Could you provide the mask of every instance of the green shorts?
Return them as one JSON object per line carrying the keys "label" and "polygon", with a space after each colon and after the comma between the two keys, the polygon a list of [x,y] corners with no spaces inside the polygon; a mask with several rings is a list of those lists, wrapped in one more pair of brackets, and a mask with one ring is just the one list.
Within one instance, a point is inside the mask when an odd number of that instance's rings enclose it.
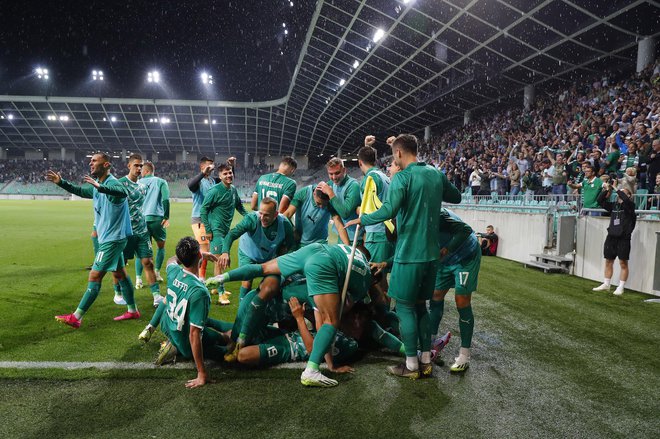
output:
{"label": "green shorts", "polygon": [[459,264],[445,266],[440,263],[437,273],[435,283],[435,290],[447,290],[451,288],[455,288],[455,295],[469,295],[476,290],[478,282],[478,276],[480,268],[481,254],[477,251],[474,257],[467,260]]}
{"label": "green shorts", "polygon": [[100,242],[98,251],[92,267],[92,270],[103,272],[112,272],[121,270],[125,265],[123,254],[123,251],[128,240],[125,238],[120,240],[101,243]]}
{"label": "green shorts", "polygon": [[388,296],[398,301],[410,303],[412,304],[424,300],[429,300],[432,298],[438,265],[438,261],[428,261],[430,262],[412,263],[402,263],[394,262],[391,274]]}
{"label": "green shorts", "polygon": [[223,243],[225,236],[215,232],[213,232],[213,237],[210,243],[210,252],[215,255],[222,255]]}
{"label": "green shorts", "polygon": [[394,245],[388,241],[383,242],[366,242],[364,245],[367,250],[370,254],[370,262],[378,263],[387,261],[393,257],[394,253]]}
{"label": "green shorts", "polygon": [[237,253],[238,253],[239,268],[240,267],[247,265],[256,264],[260,264],[250,258],[244,253],[239,248]]}
{"label": "green shorts", "polygon": [[162,219],[157,220],[147,221],[147,226],[149,235],[157,241],[166,241],[167,233],[166,229],[162,225]]}
{"label": "green shorts", "polygon": [[313,307],[315,306],[312,298],[308,295],[307,283],[305,278],[300,278],[289,283],[282,288],[282,300],[288,303],[290,299],[294,297],[298,299],[299,303],[301,304],[307,303],[308,307]]}
{"label": "green shorts", "polygon": [[303,272],[306,262],[312,258],[322,250],[324,244],[312,243],[294,252],[278,257],[277,262],[281,275],[286,278],[294,274]]}
{"label": "green shorts", "polygon": [[130,236],[127,239],[126,245],[123,251],[123,255],[125,260],[133,259],[136,254],[138,259],[151,258],[153,257],[151,239],[148,232],[143,234]]}
{"label": "green shorts", "polygon": [[260,359],[259,364],[263,366],[270,366],[285,363],[292,361],[291,348],[288,338],[284,335],[281,335],[276,337],[268,339],[265,343],[259,344]]}

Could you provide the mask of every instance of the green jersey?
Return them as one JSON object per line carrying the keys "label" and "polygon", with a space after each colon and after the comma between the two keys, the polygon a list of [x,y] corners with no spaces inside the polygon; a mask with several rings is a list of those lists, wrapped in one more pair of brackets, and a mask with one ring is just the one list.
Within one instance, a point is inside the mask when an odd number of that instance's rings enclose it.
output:
{"label": "green jersey", "polygon": [[[331,352],[333,359],[333,363],[338,364],[346,364],[353,358],[358,351],[358,342],[354,339],[345,335],[339,330],[336,335],[335,340],[332,346]],[[307,351],[303,339],[299,331],[296,331],[285,334],[291,349],[291,361],[309,361],[309,354]],[[316,331],[311,331],[312,336],[316,336]]]}
{"label": "green jersey", "polygon": [[[368,176],[373,178],[376,188],[376,192],[379,199],[382,203],[386,199],[390,183],[390,179],[381,171],[375,167],[371,167],[366,173],[360,185],[361,194],[362,192],[363,194]],[[365,228],[366,234],[365,242],[388,242],[384,223],[379,223]]]}
{"label": "green jersey", "polygon": [[582,200],[584,208],[600,208],[600,207],[597,201],[598,196],[601,192],[603,183],[601,179],[597,177],[593,177],[591,181],[584,179],[582,183]]}
{"label": "green jersey", "polygon": [[443,200],[452,203],[460,203],[461,199],[460,191],[448,181],[446,175],[423,162],[414,162],[395,175],[388,190],[388,196],[378,211],[362,216],[361,223],[365,226],[376,224],[396,217],[397,238],[394,261],[401,263],[416,263],[433,261],[439,258],[438,234],[439,230],[439,219]]}
{"label": "green jersey", "polygon": [[226,187],[222,182],[211,187],[205,195],[200,211],[201,218],[207,233],[213,233],[224,237],[229,231],[233,218],[235,209],[244,216],[248,213],[243,206],[237,191],[233,185]]}
{"label": "green jersey", "polygon": [[147,226],[145,218],[143,214],[142,209],[146,194],[146,188],[136,182],[131,181],[127,175],[118,179],[116,184],[102,184],[98,191],[111,195],[124,195],[128,203],[129,213],[133,235],[140,235],[147,232]]}
{"label": "green jersey", "polygon": [[163,179],[152,175],[148,175],[139,180],[139,184],[145,186],[146,190],[146,195],[143,207],[143,212],[147,220],[147,221],[162,220],[162,218],[169,219],[169,214],[170,206],[169,199],[170,193],[168,183]]}
{"label": "green jersey", "polygon": [[317,205],[313,197],[314,185],[309,185],[297,191],[291,203],[296,209],[295,224],[296,230],[300,237],[300,241],[301,245],[306,245],[317,242],[322,243],[327,243],[328,235],[328,224],[335,212],[331,205],[323,207]]}
{"label": "green jersey", "polygon": [[606,172],[616,172],[620,166],[618,162],[620,155],[621,155],[619,151],[614,151],[610,153],[609,153],[607,157],[606,158],[607,165],[606,166]]}
{"label": "green jersey", "polygon": [[177,349],[180,354],[187,358],[192,358],[192,349],[189,341],[190,325],[204,330],[208,317],[211,300],[210,294],[203,281],[196,276],[176,264],[169,264],[167,268],[167,274],[168,284],[166,302],[167,300],[167,308],[161,319],[161,329]]}
{"label": "green jersey", "polygon": [[241,242],[239,248],[249,257],[258,263],[262,263],[274,258],[280,249],[292,249],[294,245],[293,231],[293,227],[288,219],[282,215],[278,215],[270,226],[264,228],[261,223],[261,215],[257,212],[252,212],[243,217],[241,222],[234,227],[225,237],[223,244],[222,253],[229,253],[233,242],[240,237]]}
{"label": "green jersey", "polygon": [[[332,187],[336,197],[331,198],[330,203],[332,207],[338,214],[344,223],[357,218],[357,209],[361,203],[361,193],[359,183],[352,177],[346,175],[338,185],[329,180],[328,184]],[[354,225],[346,229],[350,241],[352,241],[357,227]],[[332,226],[336,233],[336,227]]]}
{"label": "green jersey", "polygon": [[265,197],[273,198],[278,204],[279,209],[279,204],[285,197],[292,200],[296,191],[296,184],[294,180],[282,174],[276,172],[273,173],[262,175],[257,181],[254,192],[258,197],[258,206]]}

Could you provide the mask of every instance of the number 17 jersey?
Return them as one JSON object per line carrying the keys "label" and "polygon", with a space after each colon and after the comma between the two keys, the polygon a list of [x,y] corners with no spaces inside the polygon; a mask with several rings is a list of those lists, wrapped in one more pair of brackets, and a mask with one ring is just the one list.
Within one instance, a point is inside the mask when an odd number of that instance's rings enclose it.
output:
{"label": "number 17 jersey", "polygon": [[176,264],[169,264],[167,268],[168,287],[166,300],[167,304],[166,310],[161,319],[161,330],[175,346],[180,354],[186,358],[192,358],[192,351],[189,339],[189,333],[191,325],[201,329],[205,327],[208,317],[211,300],[210,294],[204,283],[196,276]]}

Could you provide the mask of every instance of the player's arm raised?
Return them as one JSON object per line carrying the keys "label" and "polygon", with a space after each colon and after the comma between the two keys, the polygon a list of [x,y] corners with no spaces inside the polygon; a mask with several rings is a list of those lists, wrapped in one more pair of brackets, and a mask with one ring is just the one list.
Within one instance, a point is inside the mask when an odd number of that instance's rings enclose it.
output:
{"label": "player's arm raised", "polygon": [[337,230],[339,235],[339,237],[342,243],[349,246],[352,244],[349,239],[348,234],[340,216],[336,214],[332,214],[332,219]]}
{"label": "player's arm raised", "polygon": [[66,180],[61,178],[61,175],[57,172],[49,170],[46,175],[46,179],[54,183],[68,192],[78,196],[82,198],[93,198],[94,191],[93,187],[89,185],[83,186],[75,185],[71,183]]}
{"label": "player's arm raised", "polygon": [[313,341],[314,339],[305,322],[304,318],[305,304],[301,305],[296,297],[292,297],[289,301],[289,305],[291,310],[292,315],[296,321],[297,327],[305,346],[307,353],[310,354],[312,350],[313,346]]}

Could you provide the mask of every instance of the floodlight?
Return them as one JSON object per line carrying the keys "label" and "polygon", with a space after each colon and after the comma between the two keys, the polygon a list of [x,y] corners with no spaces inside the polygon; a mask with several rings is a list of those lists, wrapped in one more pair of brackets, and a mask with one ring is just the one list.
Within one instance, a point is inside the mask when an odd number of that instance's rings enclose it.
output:
{"label": "floodlight", "polygon": [[92,80],[95,81],[104,81],[104,75],[103,71],[99,70],[93,70],[92,73]]}
{"label": "floodlight", "polygon": [[373,42],[375,42],[375,43],[379,41],[384,37],[385,33],[385,31],[384,30],[379,28],[376,31],[373,38]]}
{"label": "floodlight", "polygon": [[203,84],[213,84],[213,76],[205,72],[202,72],[200,76]]}
{"label": "floodlight", "polygon": [[286,23],[282,23],[282,27],[285,28],[286,28]]}
{"label": "floodlight", "polygon": [[161,124],[166,124],[170,123],[170,119],[166,117],[161,117],[160,120]]}
{"label": "floodlight", "polygon": [[204,119],[204,124],[208,124],[209,122],[209,120],[208,119]]}
{"label": "floodlight", "polygon": [[217,121],[214,119],[213,121],[212,119],[212,124],[216,124]]}
{"label": "floodlight", "polygon": [[117,120],[118,119],[114,116],[111,116],[110,120],[112,121],[110,122],[116,122]]}
{"label": "floodlight", "polygon": [[340,78],[339,85],[340,87],[344,85],[346,81],[344,81],[346,80],[342,78],[341,80]]}
{"label": "floodlight", "polygon": [[7,117],[8,120],[13,120],[14,117],[13,114],[8,114]]}
{"label": "floodlight", "polygon": [[288,35],[288,31],[286,28],[284,31],[285,36],[286,35]]}
{"label": "floodlight", "polygon": [[158,71],[149,71],[147,75],[147,81],[151,83],[151,82],[155,83],[159,83],[160,81],[160,75]]}
{"label": "floodlight", "polygon": [[47,80],[49,79],[49,73],[48,69],[40,67],[37,67],[34,71],[38,79]]}
{"label": "floodlight", "polygon": [[61,115],[59,118],[59,120],[64,122],[69,120],[69,116],[65,115]]}
{"label": "floodlight", "polygon": [[359,67],[359,62],[358,60],[354,60],[352,67],[355,69],[357,69],[358,65]]}
{"label": "floodlight", "polygon": [[293,1],[291,1],[289,2],[290,6],[291,7],[295,6],[294,5]]}

